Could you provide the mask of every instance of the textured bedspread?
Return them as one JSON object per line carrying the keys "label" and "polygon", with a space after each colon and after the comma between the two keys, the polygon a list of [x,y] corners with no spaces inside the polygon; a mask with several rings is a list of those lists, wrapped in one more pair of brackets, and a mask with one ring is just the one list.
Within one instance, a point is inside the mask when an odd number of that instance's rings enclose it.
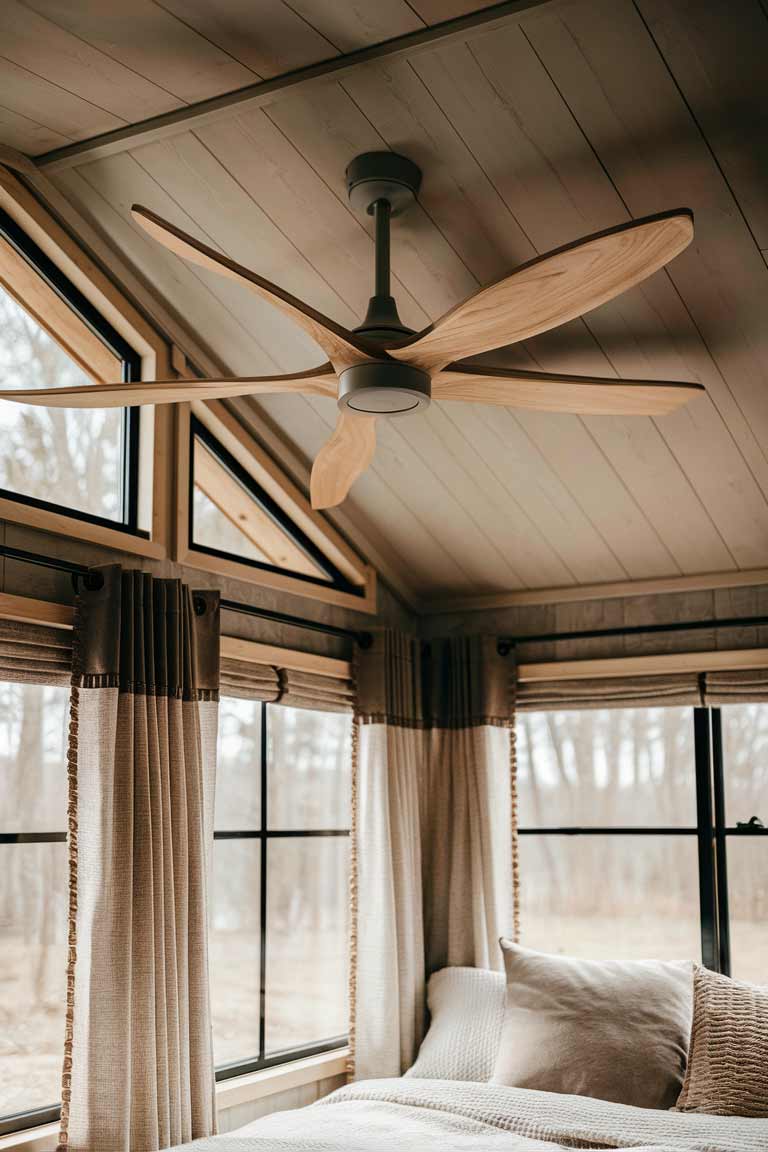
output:
{"label": "textured bedspread", "polygon": [[270,1115],[232,1134],[201,1140],[185,1146],[185,1152],[353,1152],[390,1152],[452,1152],[458,1150],[513,1152],[552,1152],[556,1149],[630,1149],[642,1152],[768,1152],[768,1121],[686,1114],[641,1109],[591,1099],[466,1082],[405,1079],[363,1081],[341,1089],[308,1108]]}

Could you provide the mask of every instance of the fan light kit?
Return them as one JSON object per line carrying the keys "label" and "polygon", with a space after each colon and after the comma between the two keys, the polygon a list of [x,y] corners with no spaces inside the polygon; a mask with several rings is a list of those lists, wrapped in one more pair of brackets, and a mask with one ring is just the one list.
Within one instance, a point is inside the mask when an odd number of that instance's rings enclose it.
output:
{"label": "fan light kit", "polygon": [[0,392],[0,399],[57,407],[118,407],[278,393],[296,393],[336,398],[340,410],[335,430],[314,461],[311,479],[312,507],[323,508],[342,503],[355,479],[370,466],[376,448],[375,425],[379,417],[401,417],[427,408],[432,400],[449,400],[585,415],[665,415],[705,390],[699,384],[575,376],[490,366],[467,359],[533,337],[583,315],[641,282],[683,251],[693,238],[693,214],[683,207],[602,231],[527,262],[504,278],[481,289],[418,334],[402,324],[390,288],[390,222],[415,202],[421,182],[421,171],[411,160],[390,152],[370,152],[357,157],[347,167],[347,187],[352,208],[360,215],[373,217],[375,230],[375,286],[364,322],[352,332],[274,284],[190,236],[145,207],[132,206],[136,223],[178,256],[241,283],[291,317],[323,349],[328,361],[313,370],[269,377],[242,377],[214,380],[163,380]]}

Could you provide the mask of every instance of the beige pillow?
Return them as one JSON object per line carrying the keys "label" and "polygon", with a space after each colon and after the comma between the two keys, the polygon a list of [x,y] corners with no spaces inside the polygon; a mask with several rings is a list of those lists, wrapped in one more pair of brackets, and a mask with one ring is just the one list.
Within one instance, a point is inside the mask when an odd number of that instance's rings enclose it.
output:
{"label": "beige pillow", "polygon": [[768,1118],[768,988],[732,979],[696,965],[694,980],[694,1012],[688,1064],[682,1091],[676,1106],[678,1111],[762,1118]]}
{"label": "beige pillow", "polygon": [[505,1020],[492,1082],[515,1087],[586,1096],[648,1108],[667,1109],[675,1105],[683,1080],[692,1014],[692,963],[679,964],[656,961],[597,961],[539,953],[501,939],[507,978]]}

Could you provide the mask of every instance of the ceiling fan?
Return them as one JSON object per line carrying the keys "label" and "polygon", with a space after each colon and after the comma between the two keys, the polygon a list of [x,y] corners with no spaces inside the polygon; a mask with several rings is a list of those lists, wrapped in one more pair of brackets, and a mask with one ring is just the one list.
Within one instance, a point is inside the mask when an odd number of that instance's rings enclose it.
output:
{"label": "ceiling fan", "polygon": [[336,428],[313,462],[310,498],[315,509],[341,504],[356,478],[370,466],[375,450],[375,419],[425,409],[433,398],[577,414],[664,415],[704,390],[700,384],[574,376],[492,367],[468,361],[470,357],[535,336],[575,318],[608,301],[650,276],[681,252],[693,239],[693,215],[687,208],[665,212],[597,233],[527,262],[506,277],[478,291],[418,334],[403,325],[390,292],[390,221],[415,200],[421,181],[421,170],[409,160],[392,152],[372,152],[356,157],[347,168],[348,193],[354,210],[373,216],[375,223],[375,288],[364,322],[352,332],[277,286],[192,237],[143,206],[133,206],[133,217],[149,234],[179,256],[245,285],[291,317],[318,344],[329,360],[312,370],[268,377],[240,377],[215,380],[164,380],[0,392],[0,398],[46,406],[73,407],[117,407],[274,393],[302,393],[336,398],[340,409]]}

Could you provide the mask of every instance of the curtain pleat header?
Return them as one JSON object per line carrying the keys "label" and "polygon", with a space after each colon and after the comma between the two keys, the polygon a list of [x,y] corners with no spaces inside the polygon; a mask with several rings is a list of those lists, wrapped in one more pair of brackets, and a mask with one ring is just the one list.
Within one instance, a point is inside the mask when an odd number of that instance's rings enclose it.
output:
{"label": "curtain pleat header", "polygon": [[160,579],[137,570],[122,570],[118,564],[96,569],[104,581],[99,589],[80,591],[75,606],[78,641],[73,657],[73,683],[84,688],[117,687],[121,692],[139,695],[166,695],[187,700],[218,698],[220,655],[219,632],[219,592],[210,590],[193,592],[178,579]]}
{"label": "curtain pleat header", "polygon": [[362,723],[384,723],[400,727],[459,729],[483,726],[511,726],[515,688],[515,665],[513,657],[499,656],[495,637],[481,635],[443,638],[424,643],[419,638],[386,630],[374,634],[373,646],[356,665],[357,712]]}

